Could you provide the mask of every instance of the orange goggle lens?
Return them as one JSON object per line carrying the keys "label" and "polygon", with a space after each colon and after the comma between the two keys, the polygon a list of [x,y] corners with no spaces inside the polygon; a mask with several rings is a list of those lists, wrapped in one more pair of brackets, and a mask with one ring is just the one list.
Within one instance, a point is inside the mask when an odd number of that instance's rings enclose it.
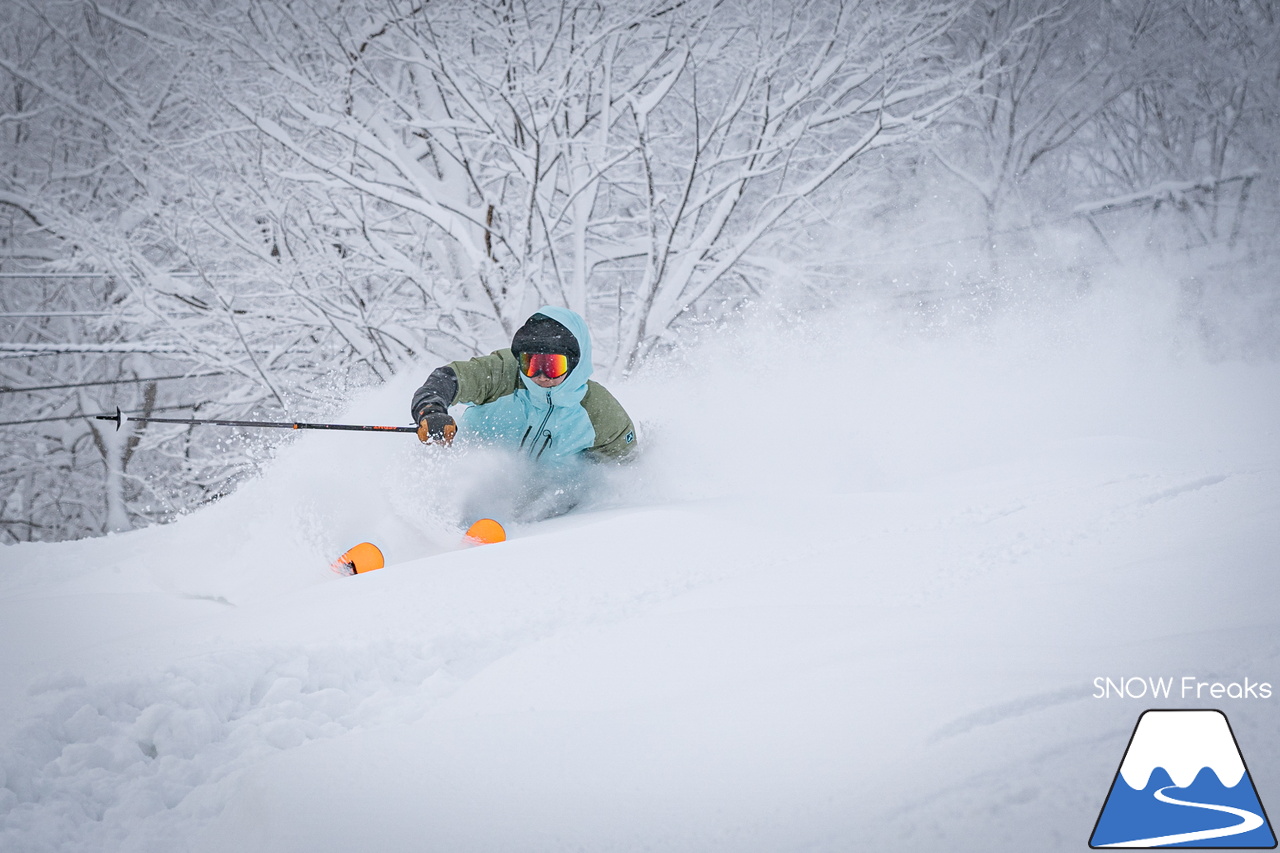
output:
{"label": "orange goggle lens", "polygon": [[532,378],[540,373],[550,379],[556,379],[566,374],[569,370],[568,356],[563,354],[545,353],[520,353],[520,359],[521,371],[527,376]]}

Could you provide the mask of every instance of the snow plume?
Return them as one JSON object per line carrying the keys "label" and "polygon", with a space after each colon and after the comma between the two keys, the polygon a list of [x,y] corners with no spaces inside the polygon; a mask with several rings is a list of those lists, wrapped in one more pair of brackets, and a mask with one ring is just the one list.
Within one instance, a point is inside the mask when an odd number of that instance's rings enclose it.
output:
{"label": "snow plume", "polygon": [[[893,294],[870,295],[835,310],[798,314],[766,304],[757,306],[742,323],[718,329],[699,344],[676,350],[619,390],[641,420],[655,473],[676,495],[693,498],[740,494],[775,496],[888,489],[1080,440],[1102,437],[1151,435],[1170,441],[1192,441],[1238,425],[1266,423],[1273,400],[1241,396],[1240,387],[1268,368],[1231,362],[1215,369],[1221,338],[1203,336],[1203,317],[1191,314],[1176,280],[1132,269],[1086,287],[1061,278],[1009,284],[978,297],[960,290],[914,305]],[[1213,400],[1208,411],[1190,411],[1196,401]]]}

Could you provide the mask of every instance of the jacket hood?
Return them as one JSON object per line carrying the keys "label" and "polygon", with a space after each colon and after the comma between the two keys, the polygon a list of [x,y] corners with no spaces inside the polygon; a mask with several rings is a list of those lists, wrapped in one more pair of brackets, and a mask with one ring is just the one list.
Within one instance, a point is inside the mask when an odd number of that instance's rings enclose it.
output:
{"label": "jacket hood", "polygon": [[560,406],[580,402],[586,391],[587,382],[593,371],[591,342],[587,324],[582,316],[571,310],[554,306],[544,306],[534,313],[542,314],[557,321],[570,331],[578,343],[579,351],[578,363],[561,384],[551,389],[543,389],[522,373],[520,377],[525,388],[537,399],[549,394],[553,405]]}

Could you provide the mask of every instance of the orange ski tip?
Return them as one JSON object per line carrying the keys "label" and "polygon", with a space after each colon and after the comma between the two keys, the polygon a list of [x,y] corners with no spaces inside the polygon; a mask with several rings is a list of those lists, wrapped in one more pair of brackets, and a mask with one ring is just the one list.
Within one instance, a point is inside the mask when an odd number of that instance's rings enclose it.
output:
{"label": "orange ski tip", "polygon": [[340,574],[349,575],[367,572],[382,568],[385,564],[384,556],[378,547],[368,542],[362,542],[352,547],[331,564],[331,568]]}
{"label": "orange ski tip", "polygon": [[506,540],[506,532],[502,525],[494,519],[488,518],[482,518],[471,525],[465,534],[464,539],[465,543],[480,545],[498,543]]}

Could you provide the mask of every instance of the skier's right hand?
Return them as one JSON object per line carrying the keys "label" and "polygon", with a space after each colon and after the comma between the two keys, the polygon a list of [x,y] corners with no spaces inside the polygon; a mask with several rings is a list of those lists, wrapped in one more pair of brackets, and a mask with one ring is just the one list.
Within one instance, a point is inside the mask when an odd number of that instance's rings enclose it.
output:
{"label": "skier's right hand", "polygon": [[429,444],[434,443],[448,445],[452,442],[457,430],[456,421],[446,412],[431,412],[424,414],[418,425],[417,434],[421,442]]}

